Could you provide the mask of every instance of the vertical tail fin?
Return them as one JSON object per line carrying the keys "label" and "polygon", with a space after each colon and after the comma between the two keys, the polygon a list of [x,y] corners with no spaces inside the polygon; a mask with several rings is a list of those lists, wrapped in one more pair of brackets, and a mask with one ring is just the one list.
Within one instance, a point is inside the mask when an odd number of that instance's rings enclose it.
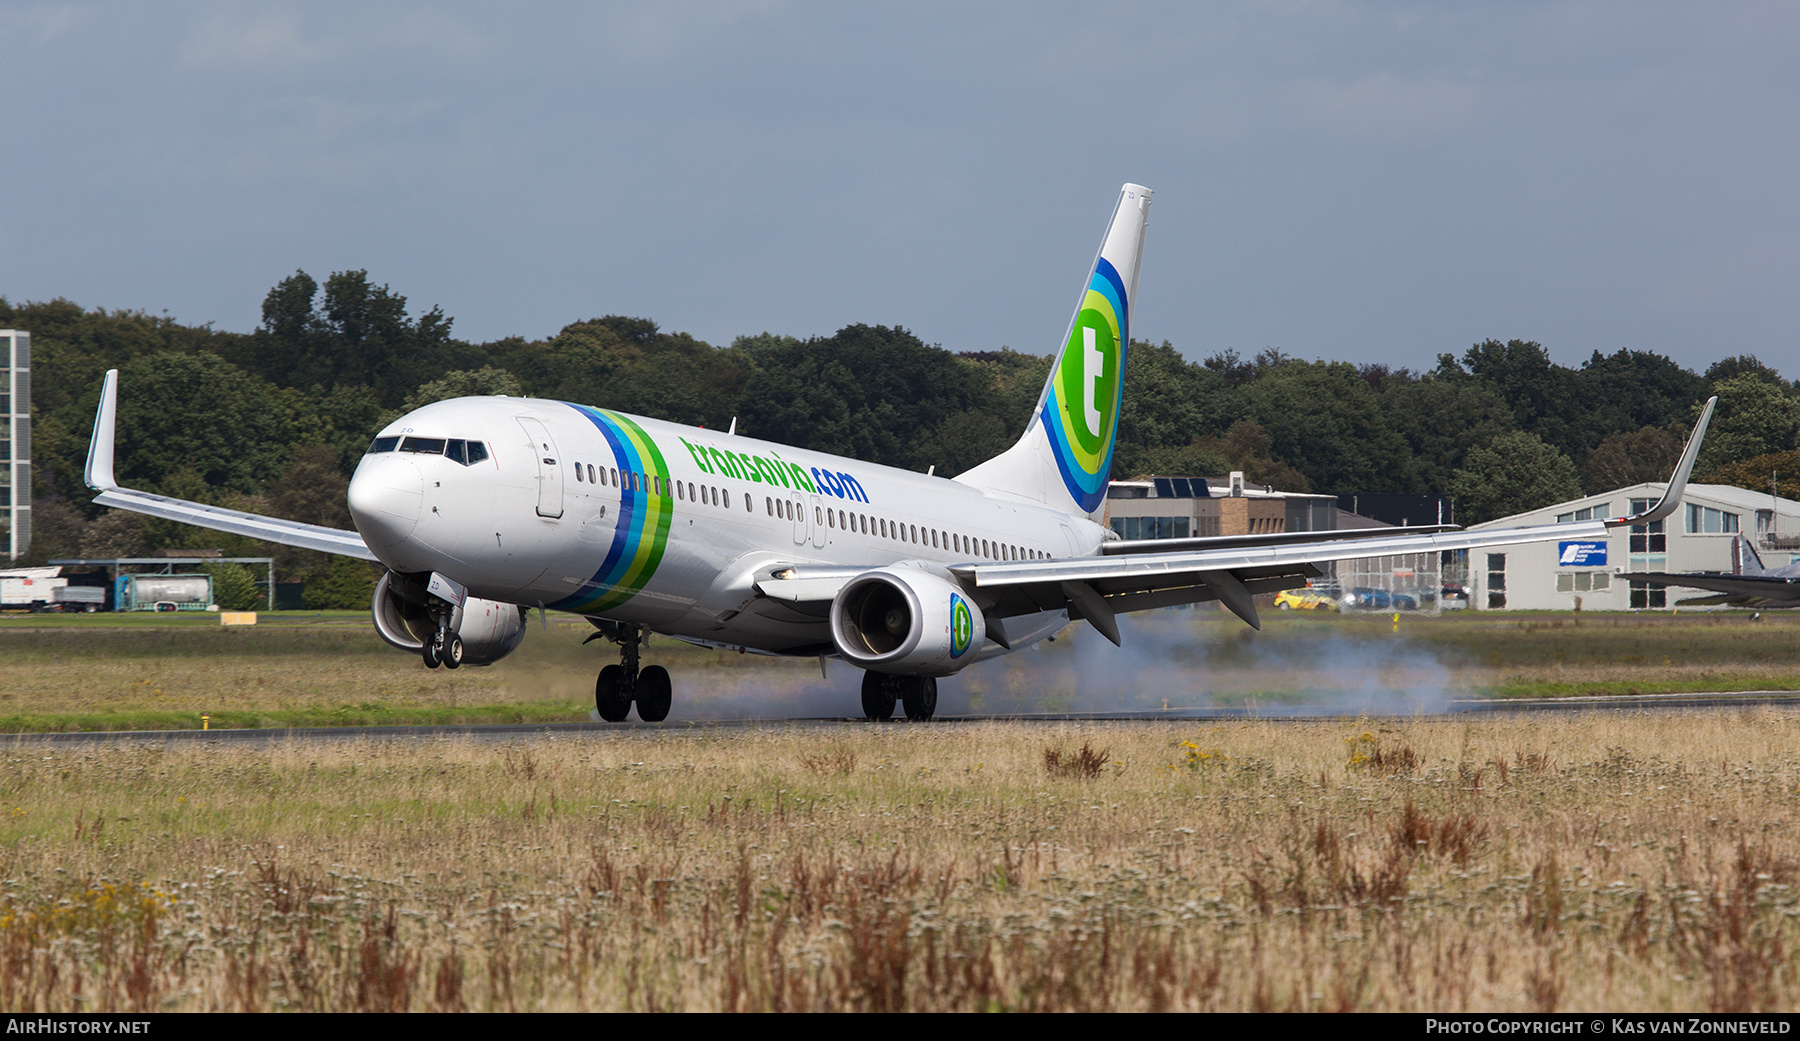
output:
{"label": "vertical tail fin", "polygon": [[956,480],[979,487],[1018,495],[1091,516],[1103,508],[1116,439],[1130,329],[1151,191],[1137,184],[1125,184],[1062,343],[1025,434],[1010,450],[960,475]]}
{"label": "vertical tail fin", "polygon": [[1762,575],[1769,572],[1747,535],[1740,533],[1737,538],[1737,573],[1747,575]]}

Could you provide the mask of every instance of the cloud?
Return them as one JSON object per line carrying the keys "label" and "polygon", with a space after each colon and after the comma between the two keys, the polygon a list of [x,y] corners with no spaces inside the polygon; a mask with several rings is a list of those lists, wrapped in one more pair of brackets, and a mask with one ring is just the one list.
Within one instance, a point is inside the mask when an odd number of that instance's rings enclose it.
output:
{"label": "cloud", "polygon": [[1384,138],[1403,137],[1461,129],[1469,121],[1474,107],[1475,89],[1468,84],[1456,82],[1437,76],[1412,80],[1390,71],[1384,71],[1348,82],[1317,80],[1296,83],[1293,93],[1297,111],[1324,128],[1359,137]]}
{"label": "cloud", "polygon": [[93,22],[92,8],[63,3],[48,3],[21,6],[0,11],[0,41],[20,41],[41,45]]}
{"label": "cloud", "polygon": [[470,61],[483,55],[491,39],[453,13],[429,7],[396,9],[383,7],[334,9],[313,7],[246,9],[230,5],[195,18],[177,50],[179,66],[187,70],[242,74],[294,74],[322,68],[362,65],[374,71],[386,68],[396,59],[420,59],[439,64]]}

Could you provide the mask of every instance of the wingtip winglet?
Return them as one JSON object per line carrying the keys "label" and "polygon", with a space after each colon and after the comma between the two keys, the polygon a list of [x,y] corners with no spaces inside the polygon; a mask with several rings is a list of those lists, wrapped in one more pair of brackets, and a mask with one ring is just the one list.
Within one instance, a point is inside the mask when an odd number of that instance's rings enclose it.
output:
{"label": "wingtip winglet", "polygon": [[1718,400],[1716,395],[1708,399],[1695,425],[1664,494],[1654,507],[1646,513],[1607,521],[1609,527],[1646,524],[1664,519],[1674,513],[1679,506],[1696,461],[1706,431]]}
{"label": "wingtip winglet", "polygon": [[114,475],[114,453],[118,370],[110,369],[106,374],[96,415],[84,475],[85,485],[94,490],[104,492],[118,487]]}

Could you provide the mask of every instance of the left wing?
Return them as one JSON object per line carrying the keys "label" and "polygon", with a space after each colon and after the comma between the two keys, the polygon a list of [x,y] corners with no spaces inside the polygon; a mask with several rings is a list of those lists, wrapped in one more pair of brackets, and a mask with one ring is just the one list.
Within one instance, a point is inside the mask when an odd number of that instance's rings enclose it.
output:
{"label": "left wing", "polygon": [[[1652,523],[1672,515],[1679,505],[1717,399],[1708,400],[1660,501],[1643,514],[1604,520],[1479,531],[1450,530],[1445,527],[1215,537],[1105,544],[1097,556],[1036,561],[956,563],[945,568],[995,619],[1061,609],[1086,620],[1116,645],[1120,642],[1115,617],[1119,613],[1217,600],[1253,627],[1261,627],[1251,596],[1300,586],[1320,573],[1315,563],[1363,557],[1474,549],[1531,542],[1598,538],[1617,527]],[[762,594],[792,601],[828,600],[862,568],[797,566],[781,568],[756,584]]]}
{"label": "left wing", "polygon": [[97,504],[281,544],[373,561],[377,559],[357,532],[265,516],[119,487],[114,476],[114,452],[118,374],[116,369],[106,373],[84,474],[85,484],[101,493],[94,500]]}

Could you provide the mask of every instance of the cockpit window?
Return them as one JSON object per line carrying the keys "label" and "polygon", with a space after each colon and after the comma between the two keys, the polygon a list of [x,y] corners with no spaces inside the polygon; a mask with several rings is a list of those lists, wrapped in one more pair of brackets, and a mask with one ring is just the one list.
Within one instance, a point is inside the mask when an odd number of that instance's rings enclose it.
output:
{"label": "cockpit window", "polygon": [[369,450],[370,454],[397,450],[406,453],[444,455],[462,465],[467,466],[487,460],[490,456],[483,442],[458,439],[410,437],[378,437]]}

